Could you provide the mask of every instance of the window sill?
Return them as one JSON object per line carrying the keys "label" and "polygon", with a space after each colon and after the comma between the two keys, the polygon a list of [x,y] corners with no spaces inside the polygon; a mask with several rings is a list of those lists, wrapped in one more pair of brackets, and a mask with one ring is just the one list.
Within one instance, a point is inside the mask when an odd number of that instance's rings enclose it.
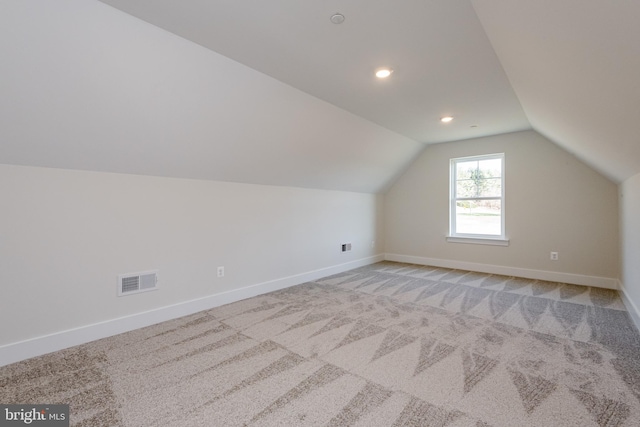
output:
{"label": "window sill", "polygon": [[447,242],[454,243],[480,244],[482,245],[505,246],[509,246],[509,239],[495,238],[471,237],[447,236],[446,238]]}

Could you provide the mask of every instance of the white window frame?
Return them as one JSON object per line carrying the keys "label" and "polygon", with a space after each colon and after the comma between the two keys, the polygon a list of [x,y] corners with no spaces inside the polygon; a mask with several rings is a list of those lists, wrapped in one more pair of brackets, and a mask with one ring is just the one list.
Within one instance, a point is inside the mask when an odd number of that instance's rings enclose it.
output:
{"label": "white window frame", "polygon": [[[508,246],[510,240],[506,237],[505,224],[505,156],[503,152],[493,154],[455,158],[450,159],[450,191],[449,234],[447,237],[447,242],[458,243],[469,243]],[[471,161],[494,160],[497,159],[501,160],[501,195],[493,197],[458,198],[456,194],[457,189],[456,180],[458,163]],[[456,202],[461,200],[499,200],[501,203],[501,234],[497,235],[458,233],[456,231]]]}

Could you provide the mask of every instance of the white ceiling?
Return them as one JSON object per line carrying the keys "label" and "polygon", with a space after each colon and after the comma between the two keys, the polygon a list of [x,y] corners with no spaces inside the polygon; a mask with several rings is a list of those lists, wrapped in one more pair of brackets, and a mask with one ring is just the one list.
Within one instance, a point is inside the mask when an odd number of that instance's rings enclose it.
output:
{"label": "white ceiling", "polygon": [[614,180],[620,182],[640,172],[640,52],[640,0],[473,0],[473,4],[533,128]]}
{"label": "white ceiling", "polygon": [[[640,0],[311,0],[59,0],[0,2],[0,163],[367,192],[383,192],[427,144],[491,135],[533,128],[617,182],[640,172],[640,36]],[[396,70],[387,82],[374,79],[373,70],[386,65]],[[341,25],[331,24],[329,17],[338,11],[347,18]],[[456,119],[446,126],[437,119],[450,114]]]}
{"label": "white ceiling", "polygon": [[[640,171],[640,133],[635,122],[640,115],[640,2],[636,0],[451,0],[348,0],[301,1],[297,0],[101,0],[117,8],[213,50],[337,106],[419,142],[435,143],[533,128],[619,182]],[[378,81],[371,75],[378,66],[390,66],[395,70],[390,81]],[[337,11],[346,17],[344,24],[333,25],[328,18]],[[456,121],[444,127],[438,120],[440,115],[455,115]]]}
{"label": "white ceiling", "polygon": [[372,193],[383,192],[423,149],[424,145],[366,120],[226,57],[95,0],[0,1],[0,158],[0,163],[9,164],[132,174]]}
{"label": "white ceiling", "polygon": [[[526,129],[530,126],[470,2],[457,0],[453,1],[326,0],[316,1],[284,0],[180,0],[102,0],[106,3],[217,52],[348,111],[417,141],[428,143],[449,141]],[[379,81],[374,76],[374,69],[388,65],[395,70],[389,81]],[[345,16],[344,23],[337,25],[330,23],[330,16],[337,12]],[[456,116],[455,122],[445,126],[438,121],[443,114]]]}

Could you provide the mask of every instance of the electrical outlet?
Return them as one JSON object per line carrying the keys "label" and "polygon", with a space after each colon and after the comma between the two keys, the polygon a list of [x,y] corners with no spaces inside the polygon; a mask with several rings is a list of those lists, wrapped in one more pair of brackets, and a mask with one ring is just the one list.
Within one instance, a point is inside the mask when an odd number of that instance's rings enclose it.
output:
{"label": "electrical outlet", "polygon": [[341,250],[342,252],[351,251],[352,244],[350,243],[346,243],[341,245]]}
{"label": "electrical outlet", "polygon": [[550,260],[555,261],[557,261],[559,258],[559,253],[557,252],[550,252]]}
{"label": "electrical outlet", "polygon": [[221,266],[217,268],[217,277],[219,278],[224,277],[225,271],[224,273],[224,268],[225,267]]}
{"label": "electrical outlet", "polygon": [[375,241],[371,241],[371,248],[375,248]]}

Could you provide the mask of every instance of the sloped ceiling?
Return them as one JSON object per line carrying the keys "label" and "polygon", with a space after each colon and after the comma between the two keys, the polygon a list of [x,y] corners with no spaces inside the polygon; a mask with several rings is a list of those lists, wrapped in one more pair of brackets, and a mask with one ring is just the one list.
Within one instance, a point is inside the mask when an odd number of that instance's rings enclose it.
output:
{"label": "sloped ceiling", "polygon": [[423,145],[310,95],[226,57],[102,3],[92,0],[58,0],[54,1],[0,1],[0,159],[0,163],[9,164],[308,188],[373,193],[382,192],[422,149]]}
{"label": "sloped ceiling", "polygon": [[[530,126],[470,2],[466,0],[446,1],[331,0],[313,1],[287,0],[181,0],[101,0],[108,4],[217,52],[386,128],[422,143],[435,143],[528,129]],[[384,66],[393,68],[394,73],[387,81],[379,81],[374,76],[374,70]],[[345,21],[338,25],[331,23],[330,18],[336,11],[344,15]],[[454,115],[456,120],[445,127],[438,119],[445,115]]]}
{"label": "sloped ceiling", "polygon": [[640,35],[640,1],[634,0],[603,1],[599,0],[472,0],[473,4],[483,25],[533,128],[614,180],[620,182],[640,172]]}
{"label": "sloped ceiling", "polygon": [[[489,0],[333,0],[311,1],[289,0],[56,0],[0,3],[0,53],[2,57],[0,92],[0,163],[6,163],[367,192],[383,192],[425,145],[533,128],[613,179],[619,182],[640,171],[640,135],[635,121],[640,115],[640,25],[640,2],[633,0]],[[395,69],[390,79],[381,82],[372,75],[375,69],[384,65]],[[336,12],[345,15],[345,21],[337,26],[328,19]],[[438,118],[452,114],[454,121],[445,125]]]}
{"label": "sloped ceiling", "polygon": [[[507,132],[531,127],[618,182],[640,171],[640,133],[635,122],[640,115],[640,4],[635,0],[539,0],[466,0],[446,1],[326,0],[315,2],[245,0],[241,1],[169,0],[101,0],[116,7],[227,56],[351,112],[422,143],[434,143]],[[396,70],[388,82],[373,82],[372,71],[378,66],[390,66]],[[335,11],[345,15],[345,23],[333,26],[328,19]],[[445,128],[436,120],[447,113],[456,117],[456,121]]]}

